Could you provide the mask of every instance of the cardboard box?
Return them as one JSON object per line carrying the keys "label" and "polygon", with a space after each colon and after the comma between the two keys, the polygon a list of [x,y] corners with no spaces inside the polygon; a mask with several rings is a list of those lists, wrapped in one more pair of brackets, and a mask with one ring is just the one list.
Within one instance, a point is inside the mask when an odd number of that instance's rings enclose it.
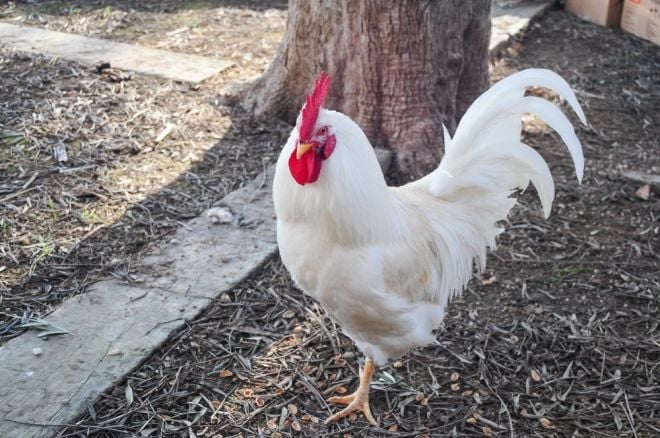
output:
{"label": "cardboard box", "polygon": [[654,43],[660,45],[660,0],[625,0],[622,14],[621,25],[622,29]]}
{"label": "cardboard box", "polygon": [[584,19],[603,26],[614,27],[618,27],[620,22],[623,0],[566,0],[566,9],[576,15]]}

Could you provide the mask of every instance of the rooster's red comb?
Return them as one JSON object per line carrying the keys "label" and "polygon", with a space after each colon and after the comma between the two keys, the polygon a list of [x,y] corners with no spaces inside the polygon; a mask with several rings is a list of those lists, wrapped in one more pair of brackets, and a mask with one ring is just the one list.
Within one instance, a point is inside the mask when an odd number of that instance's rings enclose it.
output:
{"label": "rooster's red comb", "polygon": [[299,139],[302,141],[306,141],[311,138],[313,129],[321,107],[326,97],[329,87],[331,77],[322,71],[319,75],[314,84],[314,89],[311,95],[307,95],[305,104],[302,110],[302,119],[299,134]]}

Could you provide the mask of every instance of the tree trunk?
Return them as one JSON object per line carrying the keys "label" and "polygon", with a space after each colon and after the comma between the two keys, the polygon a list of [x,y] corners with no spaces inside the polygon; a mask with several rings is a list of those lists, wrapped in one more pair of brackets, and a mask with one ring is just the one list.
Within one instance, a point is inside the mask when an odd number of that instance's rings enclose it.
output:
{"label": "tree trunk", "polygon": [[315,78],[322,69],[331,75],[332,83],[325,107],[343,112],[359,124],[374,146],[394,150],[398,169],[414,177],[421,176],[436,167],[441,154],[443,122],[452,133],[460,117],[471,103],[488,85],[488,45],[490,33],[490,0],[399,0],[395,2],[376,0],[358,1],[290,0],[286,33],[276,56],[266,73],[249,88],[244,96],[244,105],[259,117],[279,117],[293,123]]}

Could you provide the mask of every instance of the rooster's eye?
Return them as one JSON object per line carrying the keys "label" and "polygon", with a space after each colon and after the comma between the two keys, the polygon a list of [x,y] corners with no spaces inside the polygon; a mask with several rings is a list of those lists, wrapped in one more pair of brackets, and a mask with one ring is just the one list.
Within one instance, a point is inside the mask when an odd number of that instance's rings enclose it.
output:
{"label": "rooster's eye", "polygon": [[325,125],[318,130],[317,135],[321,136],[325,136],[327,133],[328,129]]}

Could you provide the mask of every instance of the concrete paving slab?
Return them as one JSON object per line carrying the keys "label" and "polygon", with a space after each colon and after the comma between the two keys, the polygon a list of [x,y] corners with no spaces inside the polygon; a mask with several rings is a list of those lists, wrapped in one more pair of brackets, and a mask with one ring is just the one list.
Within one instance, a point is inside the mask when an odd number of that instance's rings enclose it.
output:
{"label": "concrete paving slab", "polygon": [[489,49],[492,56],[507,47],[514,39],[528,27],[533,20],[539,17],[547,11],[552,5],[553,1],[547,0],[532,3],[525,1],[518,4],[514,4],[509,7],[501,7],[497,1],[493,1],[491,13],[492,22],[491,33],[491,39],[489,45]]}
{"label": "concrete paving slab", "polygon": [[[71,335],[56,335],[45,341],[30,331],[0,347],[0,438],[27,438],[52,436],[59,428],[35,425],[52,425],[72,422],[102,393],[138,366],[175,331],[184,325],[184,321],[194,319],[216,296],[232,287],[245,278],[276,252],[275,222],[270,184],[273,174],[271,169],[244,188],[230,194],[221,201],[223,220],[214,222],[205,214],[186,223],[170,241],[157,246],[141,265],[140,272],[148,272],[131,285],[114,278],[97,283],[86,293],[66,300],[60,308],[45,318],[49,323],[69,331]],[[34,355],[35,348],[42,350],[40,355]]]}
{"label": "concrete paving slab", "polygon": [[153,75],[186,82],[198,82],[216,74],[233,65],[231,62],[205,57],[148,48],[106,40],[0,22],[0,41],[8,44],[21,51],[50,55],[92,66],[107,61],[115,68]]}

